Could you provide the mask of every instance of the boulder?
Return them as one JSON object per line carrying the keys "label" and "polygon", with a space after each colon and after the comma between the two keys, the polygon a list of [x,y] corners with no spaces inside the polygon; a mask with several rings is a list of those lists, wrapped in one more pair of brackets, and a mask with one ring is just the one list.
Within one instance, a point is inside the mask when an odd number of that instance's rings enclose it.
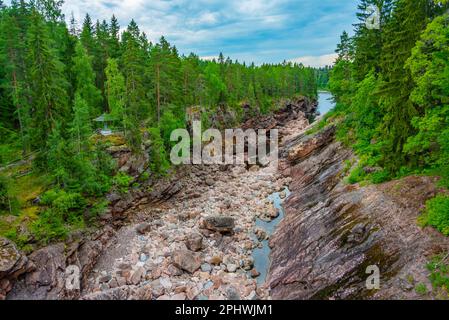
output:
{"label": "boulder", "polygon": [[201,258],[199,254],[191,252],[192,251],[186,250],[179,250],[174,252],[172,257],[173,259],[173,264],[177,267],[181,269],[190,273],[193,273],[198,270],[201,266]]}
{"label": "boulder", "polygon": [[212,231],[223,233],[231,233],[233,230],[235,226],[235,222],[234,218],[225,216],[212,216],[204,219],[204,228],[205,228]]}
{"label": "boulder", "polygon": [[186,243],[187,248],[192,251],[196,252],[202,250],[203,246],[203,237],[201,234],[197,233],[192,233],[187,236]]}
{"label": "boulder", "polygon": [[136,232],[139,234],[143,235],[151,231],[151,225],[147,223],[140,223],[136,228]]}

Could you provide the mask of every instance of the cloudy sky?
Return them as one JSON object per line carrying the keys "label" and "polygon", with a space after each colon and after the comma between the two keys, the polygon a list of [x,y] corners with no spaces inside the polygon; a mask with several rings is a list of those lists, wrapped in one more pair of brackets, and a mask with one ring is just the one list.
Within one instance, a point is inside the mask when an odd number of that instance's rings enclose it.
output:
{"label": "cloudy sky", "polygon": [[333,60],[335,47],[343,30],[352,30],[352,25],[355,21],[356,0],[65,0],[64,10],[68,18],[72,10],[76,18],[81,19],[88,11],[94,19],[108,19],[114,13],[124,28],[133,17],[153,42],[163,35],[183,53],[195,52],[202,57],[215,57],[221,51],[227,56],[242,61],[260,63],[266,62],[271,63],[281,62],[285,60],[300,61],[313,66],[329,64]]}

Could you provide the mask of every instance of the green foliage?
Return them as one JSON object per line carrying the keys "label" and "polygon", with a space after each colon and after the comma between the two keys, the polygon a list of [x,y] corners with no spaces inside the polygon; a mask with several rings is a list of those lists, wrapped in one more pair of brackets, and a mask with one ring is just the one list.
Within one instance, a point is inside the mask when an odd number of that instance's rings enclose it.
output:
{"label": "green foliage", "polygon": [[[107,139],[93,139],[93,119],[101,114],[110,114],[114,121],[111,127],[124,132],[117,132],[136,155],[144,152],[143,145],[149,143],[150,173],[155,176],[167,174],[170,167],[168,153],[174,144],[169,139],[173,129],[186,128],[186,109],[196,107],[202,111],[200,116],[205,128],[209,126],[223,127],[237,125],[250,116],[272,112],[280,101],[301,95],[313,98],[317,96],[317,82],[323,87],[327,81],[329,68],[319,70],[292,63],[249,65],[226,58],[222,53],[217,61],[204,61],[194,54],[185,57],[163,37],[157,43],[151,43],[133,19],[121,35],[117,18],[113,16],[109,23],[104,20],[94,22],[87,13],[80,31],[73,16],[68,26],[62,13],[62,1],[12,1],[10,5],[2,5],[0,12],[0,147],[0,165],[22,160],[32,172],[28,178],[8,181],[9,187],[0,186],[0,210],[15,213],[15,208],[20,209],[19,216],[29,209],[30,215],[28,221],[34,221],[32,229],[37,238],[45,242],[63,237],[74,228],[81,227],[85,224],[83,215],[97,215],[101,208],[96,206],[113,185],[123,192],[139,184],[120,174],[113,180],[117,165],[107,151]],[[37,217],[35,207],[29,208],[30,202],[40,195],[49,185],[55,189],[44,196],[42,212]],[[24,242],[20,235],[12,227],[11,236],[20,242]],[[30,182],[34,177],[45,177],[45,183]],[[144,144],[147,127],[149,138]],[[27,186],[34,187],[28,194]]]}
{"label": "green foliage", "polygon": [[99,107],[102,100],[101,92],[95,85],[95,74],[92,68],[92,59],[88,55],[86,50],[80,42],[77,42],[75,49],[75,55],[73,59],[73,64],[72,71],[75,76],[75,86],[78,99],[82,99],[85,103],[88,109],[88,115],[87,120],[92,119],[100,114]]}
{"label": "green foliage", "polygon": [[353,184],[359,183],[360,182],[364,180],[366,176],[366,174],[362,166],[356,166],[351,172],[347,179],[348,183]]}
{"label": "green foliage", "polygon": [[424,214],[419,217],[418,221],[421,226],[432,226],[434,227],[446,236],[449,236],[449,196],[445,195],[439,195],[432,199],[427,201],[425,210]]}
{"label": "green foliage", "polygon": [[123,172],[120,172],[114,177],[113,182],[114,186],[122,193],[124,194],[128,193],[128,190],[130,185],[134,180],[134,178],[130,176]]}
{"label": "green foliage", "polygon": [[50,209],[47,209],[40,214],[38,219],[31,225],[31,229],[33,233],[37,239],[45,244],[50,242],[54,240],[58,240],[63,239],[67,236],[68,230],[60,213],[54,211]]}
{"label": "green foliage", "polygon": [[168,170],[170,167],[170,163],[167,156],[164,145],[164,141],[161,136],[160,128],[149,128],[148,130],[150,142],[149,155],[149,161],[150,169],[153,173],[162,175],[166,175]]}
{"label": "green foliage", "polygon": [[417,133],[408,140],[404,150],[414,161],[413,165],[443,175],[443,183],[449,186],[449,98],[449,14],[435,18],[428,26],[417,43],[407,64],[411,71],[416,85],[410,98],[425,110],[423,116],[413,118],[412,124]]}
{"label": "green foliage", "polygon": [[75,226],[78,228],[84,226],[83,214],[87,205],[85,198],[80,193],[72,193],[57,189],[53,189],[48,191],[42,196],[41,203],[45,208],[39,215],[37,220],[32,224],[31,228],[33,233],[37,239],[45,243],[55,240],[62,239],[67,236],[69,230]]}
{"label": "green foliage", "polygon": [[444,294],[446,299],[449,297],[449,264],[447,264],[447,256],[443,257],[444,256],[440,255],[432,258],[431,262],[427,264],[427,269],[429,270],[430,274],[429,278],[431,282],[434,289],[439,291]]}
{"label": "green foliage", "polygon": [[426,295],[428,292],[427,286],[425,284],[421,283],[419,284],[417,284],[415,288],[416,293],[420,295]]}
{"label": "green foliage", "polygon": [[[379,183],[412,173],[429,173],[443,175],[442,184],[449,186],[449,145],[448,141],[449,93],[449,49],[448,15],[443,13],[448,6],[446,2],[437,6],[426,0],[400,0],[394,1],[360,0],[358,17],[361,23],[355,25],[355,37],[349,38],[347,33],[343,34],[337,49],[339,56],[336,64],[330,74],[329,86],[337,102],[337,107],[344,116],[344,120],[338,124],[337,138],[353,148],[363,162],[350,176],[351,182],[366,180]],[[366,16],[365,9],[372,4],[381,8],[381,29],[367,29],[365,25]],[[372,173],[364,174],[362,168],[366,166],[376,168]]]}
{"label": "green foliage", "polygon": [[[170,150],[177,142],[170,142],[170,137],[172,132],[177,129],[181,129],[185,128],[185,122],[181,119],[185,119],[185,115],[179,116],[175,116],[171,110],[167,110],[163,114],[161,118],[159,127],[160,131],[161,138],[164,140],[165,150]],[[171,105],[171,109],[176,109],[177,108]],[[157,135],[156,138],[157,140]]]}
{"label": "green foliage", "polygon": [[15,211],[16,207],[17,200],[15,198],[12,194],[10,186],[11,182],[7,177],[0,174],[0,214],[4,212],[7,212],[12,213]]}

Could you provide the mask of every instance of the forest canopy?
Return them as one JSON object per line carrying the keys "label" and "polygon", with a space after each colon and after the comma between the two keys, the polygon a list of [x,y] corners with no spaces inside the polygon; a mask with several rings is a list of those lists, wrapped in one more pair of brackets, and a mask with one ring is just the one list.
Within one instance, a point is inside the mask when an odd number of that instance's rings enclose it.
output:
{"label": "forest canopy", "polygon": [[[170,165],[167,158],[171,130],[186,127],[186,112],[190,107],[199,106],[202,111],[203,129],[209,125],[232,126],[241,122],[248,111],[253,115],[268,113],[276,108],[280,100],[301,95],[312,97],[317,95],[317,75],[314,69],[291,63],[254,65],[232,60],[221,54],[212,61],[205,61],[193,53],[186,55],[182,54],[162,36],[157,43],[151,42],[133,19],[123,32],[115,16],[94,22],[88,13],[80,24],[72,17],[66,18],[61,10],[63,2],[54,0],[12,1],[9,6],[0,1],[0,166],[6,168],[18,163],[22,165],[20,170],[0,170],[0,212],[19,213],[34,199],[21,199],[26,192],[36,196],[49,189],[39,200],[40,207],[32,209],[31,220],[37,220],[34,225],[35,234],[39,239],[49,240],[65,235],[65,224],[83,225],[82,213],[97,203],[93,198],[103,197],[111,188],[125,189],[133,180],[121,173],[117,175],[117,166],[106,150],[109,146],[96,136],[99,126],[95,119],[110,119],[114,130],[119,133],[135,155],[147,152],[144,145],[149,141],[150,175],[165,174]],[[225,123],[216,117],[219,112],[230,114]]]}

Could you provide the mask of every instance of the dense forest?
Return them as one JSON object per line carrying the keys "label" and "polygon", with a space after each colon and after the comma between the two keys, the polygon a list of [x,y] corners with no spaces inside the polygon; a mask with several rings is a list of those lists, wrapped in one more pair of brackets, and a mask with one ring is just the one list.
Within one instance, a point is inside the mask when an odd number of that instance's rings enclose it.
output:
{"label": "dense forest", "polygon": [[[116,176],[116,164],[106,150],[108,142],[95,136],[98,126],[94,120],[100,117],[110,120],[134,153],[144,153],[143,143],[147,136],[151,142],[151,171],[147,175],[166,174],[169,164],[167,157],[171,130],[186,127],[186,109],[193,106],[200,106],[205,125],[218,124],[211,121],[218,110],[224,110],[233,115],[231,125],[239,124],[248,108],[254,114],[265,114],[276,108],[280,100],[298,95],[316,96],[316,74],[314,69],[290,63],[257,66],[234,61],[221,55],[212,61],[203,61],[196,54],[183,55],[163,37],[156,43],[152,43],[133,20],[122,33],[117,19],[113,16],[109,21],[93,21],[88,14],[80,25],[72,16],[68,21],[61,11],[62,1],[48,0],[13,0],[9,6],[0,1],[0,213],[20,216],[15,223],[0,221],[0,233],[23,245],[30,238],[47,241],[65,236],[69,226],[82,227],[85,223],[83,213],[88,205],[94,213],[106,204],[100,200],[111,188],[127,186],[132,179],[121,173]],[[26,219],[32,230],[23,235],[16,229]],[[29,205],[39,196],[38,205]]]}
{"label": "dense forest", "polygon": [[[350,182],[369,182],[378,183],[412,174],[427,174],[440,176],[442,185],[449,186],[449,24],[448,1],[416,0],[363,0],[359,3],[357,16],[360,21],[355,27],[352,38],[347,32],[343,33],[337,49],[338,59],[331,73],[329,86],[337,103],[336,108],[323,122],[337,122],[339,129],[339,139],[354,148],[360,159],[349,178]],[[431,224],[449,236],[449,197],[439,196],[427,203],[427,212],[421,219],[422,225]],[[367,18],[366,9],[373,5],[380,7],[380,28],[367,28],[365,22]]]}
{"label": "dense forest", "polygon": [[331,69],[332,71],[332,66],[324,66],[326,67],[321,67],[316,69],[316,80],[318,89],[322,90],[326,90],[330,89],[328,87],[330,75]]}

